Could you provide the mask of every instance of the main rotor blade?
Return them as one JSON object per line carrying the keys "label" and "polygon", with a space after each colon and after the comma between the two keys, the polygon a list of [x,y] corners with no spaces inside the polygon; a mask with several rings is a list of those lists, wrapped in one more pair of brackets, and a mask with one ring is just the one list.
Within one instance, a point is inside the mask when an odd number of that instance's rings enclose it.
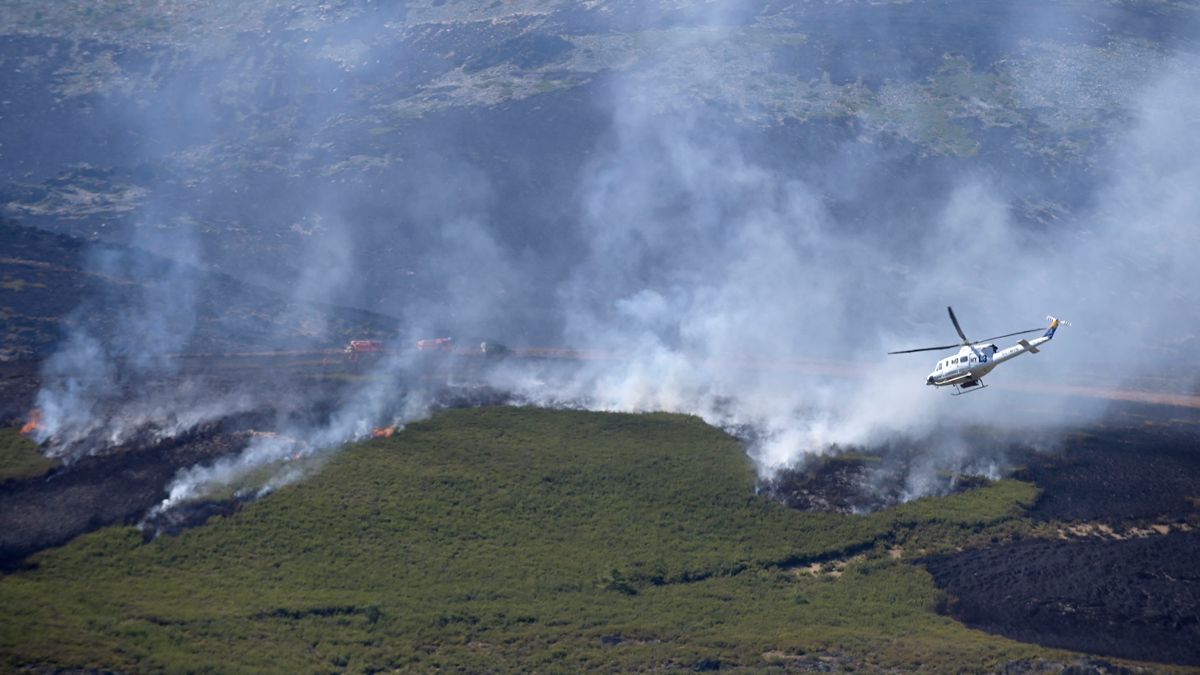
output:
{"label": "main rotor blade", "polygon": [[994,340],[1012,336],[1045,331],[1045,328],[1034,328],[1036,329],[1031,329],[988,338],[980,341],[970,343],[971,345],[985,343]]}
{"label": "main rotor blade", "polygon": [[[987,338],[983,340],[969,343],[970,346],[987,343],[993,340],[1030,333],[1043,332],[1045,328],[1036,328]],[[888,352],[889,355],[950,349],[962,346],[960,343],[952,345],[914,349]]]}
{"label": "main rotor blade", "polygon": [[972,343],[965,335],[959,324],[955,315],[951,307],[949,305],[947,309],[951,320],[958,334],[962,339],[964,345]]}
{"label": "main rotor blade", "polygon": [[942,350],[956,348],[962,346],[959,344],[936,347],[922,348],[888,352],[889,355],[896,354],[901,354],[918,352]]}

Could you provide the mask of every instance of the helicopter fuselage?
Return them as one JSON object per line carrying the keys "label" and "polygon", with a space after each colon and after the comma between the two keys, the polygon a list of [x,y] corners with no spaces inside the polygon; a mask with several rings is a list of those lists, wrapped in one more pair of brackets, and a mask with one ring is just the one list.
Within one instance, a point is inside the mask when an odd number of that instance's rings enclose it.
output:
{"label": "helicopter fuselage", "polygon": [[937,387],[950,386],[955,387],[956,395],[985,388],[982,378],[1001,363],[1025,353],[1039,353],[1038,347],[1051,340],[1059,326],[1069,324],[1051,316],[1046,317],[1050,324],[1039,337],[1031,340],[1023,338],[1019,339],[1016,345],[1001,350],[991,341],[1013,336],[1033,334],[1042,330],[1037,328],[1007,333],[977,341],[970,341],[960,326],[952,308],[948,306],[947,312],[956,332],[963,342],[957,344],[892,351],[887,354],[906,354],[953,349],[957,347],[958,351],[954,356],[938,361],[933,372],[928,375],[925,384]]}
{"label": "helicopter fuselage", "polygon": [[1017,344],[1001,350],[994,344],[975,344],[962,346],[956,355],[939,361],[926,380],[926,384],[939,387],[944,386],[972,387],[978,384],[979,380],[1000,364],[1026,353],[1037,353],[1039,346],[1051,340],[1056,326],[1052,326],[1045,334],[1032,340],[1020,340]]}

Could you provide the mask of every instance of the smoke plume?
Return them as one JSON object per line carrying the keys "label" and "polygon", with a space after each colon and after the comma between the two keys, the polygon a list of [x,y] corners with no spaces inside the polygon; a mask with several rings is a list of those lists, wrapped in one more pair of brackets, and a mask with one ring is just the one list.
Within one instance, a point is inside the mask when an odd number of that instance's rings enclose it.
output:
{"label": "smoke plume", "polygon": [[[475,381],[535,406],[693,413],[742,437],[763,476],[840,448],[922,447],[904,470],[904,499],[937,489],[930,477],[945,470],[998,476],[1005,452],[967,431],[981,426],[1025,434],[1031,444],[1053,446],[1055,431],[1102,415],[1103,401],[1049,394],[1046,383],[1195,387],[1200,192],[1200,64],[1194,20],[1167,21],[1151,42],[1125,9],[1045,5],[946,11],[937,23],[910,20],[927,5],[777,8],[738,3],[679,3],[613,13],[605,2],[573,14],[519,4],[412,6],[407,12],[347,7],[295,10],[263,46],[232,45],[233,58],[199,49],[189,69],[165,76],[171,107],[144,106],[149,88],[106,100],[149,137],[142,153],[175,172],[172,186],[157,185],[167,234],[147,241],[149,228],[133,228],[130,242],[186,264],[149,271],[131,259],[96,259],[96,272],[118,275],[140,289],[116,301],[85,299],[84,306],[109,308],[128,330],[104,332],[78,321],[45,367],[46,385],[38,400],[56,449],[167,416],[182,425],[258,404],[257,397],[186,386],[168,396],[138,394],[139,382],[171,374],[171,354],[186,349],[197,319],[197,269],[222,270],[281,291],[296,303],[331,303],[399,316],[403,328],[388,340],[398,350],[325,414],[287,423],[233,457],[181,472],[162,507],[229,489],[265,490],[301,475],[296,458],[319,457],[383,424],[408,422],[436,407],[445,379],[431,378],[410,345],[443,332],[531,347],[572,347],[588,358],[544,362],[513,359],[480,373]],[[1073,321],[1038,355],[1024,356],[989,375],[990,391],[956,399],[922,384],[938,355],[886,356],[887,351],[958,342],[944,311],[949,304],[972,339],[1043,326],[1046,313]],[[189,181],[206,184],[216,197],[192,202],[170,191]],[[328,324],[305,323],[313,342],[330,339]],[[239,67],[251,53],[274,80]],[[180,224],[183,214],[210,224],[203,235]],[[270,17],[247,19],[264,36]],[[479,43],[455,42],[457,28]]]}

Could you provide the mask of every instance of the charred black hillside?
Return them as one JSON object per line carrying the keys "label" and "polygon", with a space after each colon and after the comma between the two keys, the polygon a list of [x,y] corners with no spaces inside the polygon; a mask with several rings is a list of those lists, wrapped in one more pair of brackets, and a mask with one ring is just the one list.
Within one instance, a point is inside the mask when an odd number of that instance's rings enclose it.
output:
{"label": "charred black hillside", "polygon": [[1016,476],[1033,482],[1043,489],[1043,494],[1031,510],[1031,515],[1041,520],[1072,521],[1103,521],[1111,525],[1157,518],[1179,519],[1196,512],[1195,498],[1200,497],[1200,435],[1164,424],[1148,424],[1138,427],[1079,434],[1066,443],[1061,453],[1029,457],[1029,465]]}
{"label": "charred black hillside", "polygon": [[240,451],[250,439],[247,431],[271,418],[267,413],[238,415],[190,430],[172,438],[156,442],[149,439],[112,450],[105,454],[89,456],[39,477],[0,482],[0,569],[14,569],[29,554],[48,547],[64,544],[80,534],[113,524],[138,522],[148,510],[167,496],[166,486],[180,469]]}
{"label": "charred black hillside", "polygon": [[972,626],[1027,642],[1111,656],[1200,666],[1200,567],[1200,533],[1191,532],[1115,541],[1105,540],[1070,542],[1031,540],[931,559],[925,563],[939,584],[956,598],[947,605],[950,614]]}

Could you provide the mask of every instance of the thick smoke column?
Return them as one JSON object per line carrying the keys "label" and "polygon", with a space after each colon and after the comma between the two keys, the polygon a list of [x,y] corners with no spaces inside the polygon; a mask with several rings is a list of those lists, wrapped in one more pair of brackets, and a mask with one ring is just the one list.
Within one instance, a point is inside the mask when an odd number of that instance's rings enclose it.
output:
{"label": "thick smoke column", "polygon": [[[751,453],[765,473],[836,446],[877,445],[897,437],[924,438],[930,449],[924,472],[963,470],[994,475],[998,456],[972,447],[958,432],[976,423],[1016,429],[1078,423],[1103,410],[1098,403],[992,394],[990,399],[953,400],[920,386],[932,358],[884,359],[888,349],[953,341],[942,306],[955,303],[974,337],[1035,326],[1047,310],[1077,323],[1040,357],[1027,357],[993,374],[993,380],[1098,375],[1108,382],[1163,372],[1196,338],[1196,269],[1188,262],[1200,243],[1197,152],[1188,121],[1200,114],[1200,70],[1196,57],[1178,56],[1128,103],[1131,122],[1104,153],[1106,176],[1078,220],[1040,231],[1018,221],[1011,203],[981,174],[955,177],[946,193],[913,197],[942,203],[934,217],[921,223],[900,212],[866,224],[846,222],[830,211],[819,191],[787,173],[768,168],[749,156],[734,127],[716,111],[660,94],[671,89],[650,69],[621,80],[612,92],[613,132],[581,179],[580,218],[588,253],[559,290],[568,343],[600,347],[623,358],[584,365],[569,378],[522,379],[527,397],[549,404],[568,401],[609,410],[671,410],[694,413],[729,429],[753,428]],[[850,377],[805,377],[787,366],[813,358],[838,360]],[[857,152],[863,173],[883,158]],[[909,496],[923,494],[921,471],[916,471]],[[852,199],[868,202],[880,195],[863,191]],[[711,82],[701,65],[695,84]]]}
{"label": "thick smoke column", "polygon": [[[205,180],[244,212],[229,216],[220,197],[196,217],[234,218],[228,231],[303,241],[288,264],[241,271],[298,299],[388,310],[403,320],[401,346],[444,328],[519,345],[549,341],[590,351],[601,358],[550,366],[513,361],[487,375],[489,385],[538,405],[689,412],[745,436],[763,475],[837,447],[915,443],[929,448],[907,477],[907,497],[932,489],[924,478],[944,469],[994,474],[1002,458],[978,447],[962,431],[978,423],[1022,430],[1082,422],[1103,406],[1001,390],[955,400],[922,385],[933,357],[884,357],[888,350],[955,341],[943,307],[954,304],[972,338],[1035,327],[1047,312],[1075,321],[1041,356],[1025,356],[990,375],[990,383],[1103,377],[1111,383],[1158,373],[1196,352],[1197,226],[1200,147],[1191,127],[1200,112],[1200,62],[1171,42],[1152,49],[1118,35],[1108,44],[1047,40],[1094,17],[1056,5],[989,22],[978,61],[949,49],[917,50],[889,23],[909,8],[814,8],[812,28],[748,3],[663,5],[591,33],[518,3],[497,8],[450,3],[375,16],[346,6],[342,22],[300,12],[257,53],[276,78],[268,86],[210,54],[167,84],[181,117],[137,106],[152,145],[186,177]],[[129,334],[80,325],[46,366],[46,434],[68,442],[153,416],[186,419],[262,403],[191,391],[121,403],[145,378],[171,373],[166,354],[185,349],[196,319],[196,280],[182,266],[163,273],[120,260],[108,262],[145,289],[110,305]],[[280,426],[296,443],[264,436],[236,458],[182,472],[167,504],[238,486],[250,475],[271,486],[293,475],[285,458],[323,453],[386,422],[413,420],[432,405],[406,356],[386,365],[325,418]],[[201,267],[236,268],[242,255],[199,245],[187,227],[162,240],[134,243]],[[564,56],[535,74],[499,57],[544,27]],[[544,87],[548,110],[585,96],[557,118],[582,120],[548,141],[514,120],[539,109]],[[479,55],[459,56],[451,25],[460,11],[479,28]],[[983,152],[978,138],[994,133],[1002,138],[1061,137],[1062,143]],[[278,135],[229,125],[246,113],[255,123],[285,121]],[[559,68],[588,75],[559,99]],[[495,102],[489,81],[506,78],[512,98]],[[1071,163],[1072,180],[1036,184]],[[263,166],[281,171],[278,181],[256,179]],[[232,199],[244,184],[257,186],[252,199]],[[622,21],[646,31],[644,40],[630,38]],[[308,329],[319,339],[329,327],[317,320]],[[489,147],[490,135],[515,137]],[[840,10],[864,20],[839,22]]]}

